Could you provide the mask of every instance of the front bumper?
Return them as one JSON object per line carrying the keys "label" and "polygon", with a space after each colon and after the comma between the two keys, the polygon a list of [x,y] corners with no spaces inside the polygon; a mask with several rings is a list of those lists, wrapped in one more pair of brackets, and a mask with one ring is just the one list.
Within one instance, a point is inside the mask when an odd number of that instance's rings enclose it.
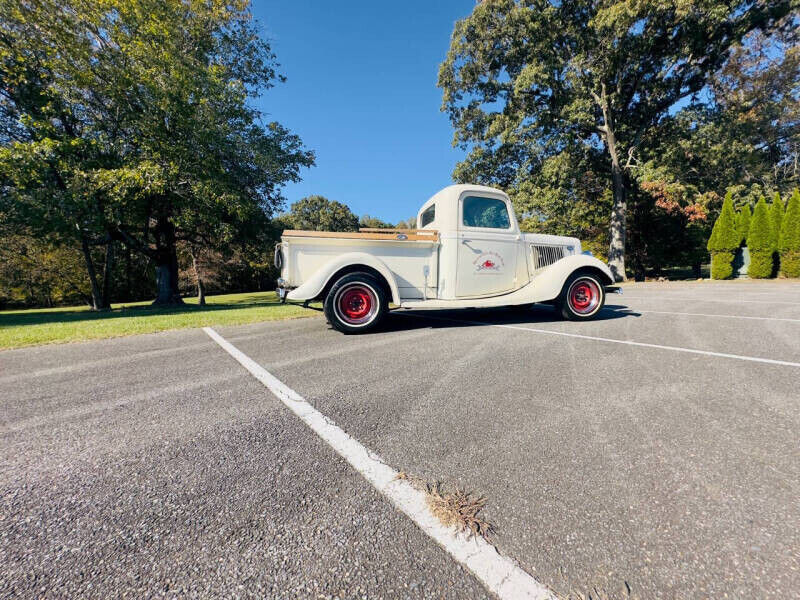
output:
{"label": "front bumper", "polygon": [[604,289],[606,293],[615,293],[620,295],[624,294],[621,286],[613,285],[607,285],[609,286],[604,286]]}

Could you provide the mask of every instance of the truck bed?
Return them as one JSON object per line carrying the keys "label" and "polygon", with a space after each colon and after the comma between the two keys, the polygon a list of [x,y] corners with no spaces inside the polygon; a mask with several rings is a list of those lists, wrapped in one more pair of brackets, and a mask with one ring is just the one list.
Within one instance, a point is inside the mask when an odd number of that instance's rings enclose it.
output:
{"label": "truck bed", "polygon": [[427,297],[436,297],[436,287],[438,280],[438,262],[439,234],[437,230],[397,229],[363,229],[357,232],[337,232],[294,230],[285,230],[282,236],[283,250],[286,254],[290,268],[288,275],[289,285],[294,286],[306,281],[329,261],[347,253],[366,253],[379,259],[390,269],[396,280],[399,295],[402,300],[423,299],[426,294],[425,288],[427,282]]}

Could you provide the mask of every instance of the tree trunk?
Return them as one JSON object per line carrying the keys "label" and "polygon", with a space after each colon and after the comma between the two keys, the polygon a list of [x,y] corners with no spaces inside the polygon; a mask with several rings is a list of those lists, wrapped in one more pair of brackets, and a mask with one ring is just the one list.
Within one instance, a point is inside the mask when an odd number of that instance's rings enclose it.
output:
{"label": "tree trunk", "polygon": [[129,246],[125,245],[125,289],[124,300],[128,301],[132,300],[132,275],[131,271],[132,267],[131,262],[131,251]]}
{"label": "tree trunk", "polygon": [[182,305],[183,302],[179,292],[178,281],[178,265],[174,226],[166,216],[158,217],[154,232],[156,241],[156,250],[155,254],[157,295],[153,303],[154,306],[163,306]]}
{"label": "tree trunk", "polygon": [[109,308],[104,301],[100,288],[98,284],[97,275],[91,253],[91,248],[88,240],[85,234],[81,233],[81,242],[82,250],[90,282],[92,299],[90,307],[94,310],[105,310]]}
{"label": "tree trunk", "polygon": [[610,240],[608,260],[609,267],[617,282],[626,280],[625,267],[626,221],[627,205],[624,177],[615,151],[612,156],[613,204],[610,225]]}
{"label": "tree trunk", "polygon": [[113,279],[113,270],[115,254],[114,249],[114,239],[109,239],[106,248],[106,255],[104,268],[103,285],[103,300],[105,305],[110,308],[111,302],[111,286]]}
{"label": "tree trunk", "polygon": [[194,248],[190,246],[190,252],[192,260],[192,264],[194,272],[196,277],[197,285],[197,289],[198,305],[203,306],[206,304],[205,297],[205,291],[203,282],[200,273],[197,262],[195,253]]}
{"label": "tree trunk", "polygon": [[601,86],[601,94],[591,93],[602,112],[604,125],[598,128],[603,135],[611,161],[613,198],[612,212],[610,222],[610,239],[608,265],[616,281],[625,281],[626,277],[625,270],[626,221],[627,208],[625,182],[623,169],[620,163],[616,137],[614,131],[614,121],[612,116],[604,82]]}

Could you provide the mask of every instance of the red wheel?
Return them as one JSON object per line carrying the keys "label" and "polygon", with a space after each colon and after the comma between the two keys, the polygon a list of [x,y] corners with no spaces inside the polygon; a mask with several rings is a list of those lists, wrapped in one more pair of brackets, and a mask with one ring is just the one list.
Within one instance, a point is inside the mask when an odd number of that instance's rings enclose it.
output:
{"label": "red wheel", "polygon": [[369,321],[376,314],[378,302],[376,294],[370,287],[357,283],[353,283],[342,288],[338,291],[335,301],[337,310],[343,321],[350,325],[360,325]]}
{"label": "red wheel", "polygon": [[572,310],[579,314],[591,314],[597,307],[600,301],[600,288],[595,281],[588,279],[579,279],[573,283],[568,292],[568,301]]}
{"label": "red wheel", "polygon": [[375,329],[380,323],[388,311],[388,298],[383,284],[373,274],[361,272],[353,272],[341,276],[331,287],[324,300],[323,309],[328,322],[336,329],[345,333],[362,333]]}
{"label": "red wheel", "polygon": [[599,279],[592,274],[578,272],[572,275],[563,286],[562,292],[556,302],[563,317],[572,320],[588,320],[594,318],[604,305],[605,299],[605,292]]}

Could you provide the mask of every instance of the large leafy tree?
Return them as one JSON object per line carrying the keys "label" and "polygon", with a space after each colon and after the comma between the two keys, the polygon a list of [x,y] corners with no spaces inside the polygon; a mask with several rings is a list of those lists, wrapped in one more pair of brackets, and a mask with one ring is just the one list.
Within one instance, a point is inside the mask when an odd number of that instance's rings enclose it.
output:
{"label": "large leafy tree", "polygon": [[457,173],[472,173],[482,182],[501,185],[513,193],[552,157],[577,147],[603,161],[613,194],[609,231],[609,264],[617,278],[625,278],[625,251],[628,199],[633,183],[628,171],[639,147],[678,102],[702,90],[727,59],[731,48],[752,30],[773,30],[792,9],[793,0],[690,0],[682,3],[664,0],[626,0],[599,2],[595,0],[486,0],[478,4],[470,16],[456,23],[448,55],[439,71],[439,84],[443,91],[443,105],[455,128],[455,143],[472,149],[465,162],[471,167],[457,169]]}
{"label": "large leafy tree", "polygon": [[644,158],[658,163],[686,185],[722,193],[730,186],[761,187],[753,196],[753,203],[767,190],[777,190],[789,194],[800,176],[798,157],[800,153],[800,48],[798,44],[798,30],[777,31],[769,38],[759,31],[747,36],[741,45],[733,48],[724,66],[712,76],[702,96],[680,110],[670,119],[664,120],[655,132],[656,138],[643,143]]}
{"label": "large leafy tree", "polygon": [[359,228],[367,228],[390,229],[394,227],[391,223],[388,223],[376,217],[373,217],[367,214],[365,214],[360,217],[359,222]]}
{"label": "large leafy tree", "polygon": [[24,231],[5,234],[0,237],[0,307],[19,305],[45,306],[50,307],[60,303],[90,301],[81,255],[76,249],[54,244],[44,238],[26,235]]}
{"label": "large leafy tree", "polygon": [[231,239],[254,214],[270,214],[283,201],[279,190],[285,182],[298,179],[299,167],[312,165],[314,159],[297,138],[277,123],[264,123],[249,101],[280,78],[269,45],[259,37],[246,0],[130,0],[17,2],[1,0],[3,18],[0,27],[0,74],[2,86],[0,165],[5,172],[0,218],[19,219],[46,234],[76,238],[83,248],[96,308],[108,304],[98,286],[90,246],[121,244],[148,257],[156,267],[157,304],[179,303],[177,243],[212,245]]}
{"label": "large leafy tree", "polygon": [[291,212],[283,218],[295,229],[317,231],[357,231],[359,224],[359,219],[346,205],[339,202],[330,200],[320,195],[311,195],[291,204]]}

